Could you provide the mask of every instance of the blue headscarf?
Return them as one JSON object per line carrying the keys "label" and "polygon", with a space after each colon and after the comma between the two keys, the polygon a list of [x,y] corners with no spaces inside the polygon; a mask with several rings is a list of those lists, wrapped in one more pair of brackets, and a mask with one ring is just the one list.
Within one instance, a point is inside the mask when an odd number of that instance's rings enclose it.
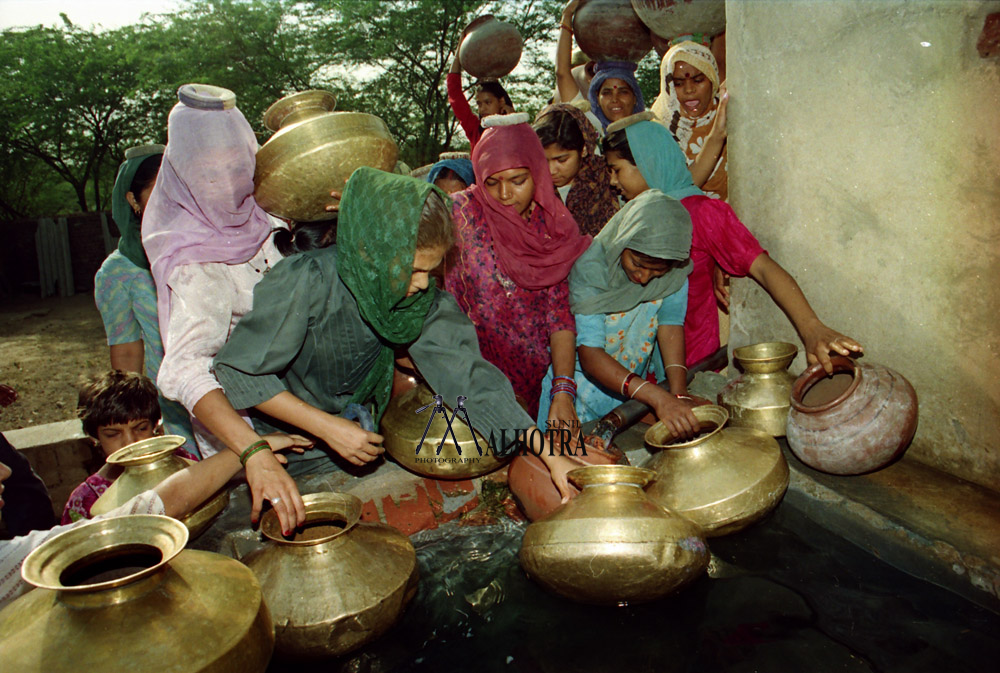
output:
{"label": "blue headscarf", "polygon": [[625,129],[628,144],[637,166],[650,188],[659,190],[668,196],[678,200],[694,195],[704,195],[703,191],[694,185],[687,164],[685,155],[666,127],[656,122],[646,120],[629,125]]}
{"label": "blue headscarf", "polygon": [[609,78],[616,78],[625,81],[632,90],[636,98],[636,105],[629,115],[645,111],[645,103],[641,89],[634,75],[638,64],[625,61],[607,61],[597,63],[588,94],[591,110],[601,123],[604,131],[611,122],[604,114],[599,105],[598,96],[603,82]]}
{"label": "blue headscarf", "polygon": [[456,173],[461,180],[469,187],[475,184],[475,176],[473,164],[470,159],[446,159],[438,162],[433,165],[427,174],[426,181],[433,184],[443,170],[449,169]]}

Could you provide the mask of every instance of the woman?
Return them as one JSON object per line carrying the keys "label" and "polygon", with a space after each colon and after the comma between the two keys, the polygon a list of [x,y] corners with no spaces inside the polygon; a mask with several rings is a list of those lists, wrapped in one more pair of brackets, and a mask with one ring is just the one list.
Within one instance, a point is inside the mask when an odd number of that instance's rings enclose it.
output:
{"label": "woman", "polygon": [[470,160],[466,158],[452,158],[450,159],[443,159],[432,165],[426,177],[427,182],[435,185],[447,194],[452,194],[466,189],[475,183],[474,169]]}
{"label": "woman", "polygon": [[[688,406],[677,398],[687,394],[684,361],[684,319],[687,306],[687,277],[690,270],[691,223],[688,213],[678,202],[656,190],[648,190],[628,203],[607,225],[573,267],[569,278],[571,308],[576,318],[578,361],[573,383],[577,386],[576,411],[581,423],[597,419],[630,398],[646,403],[677,436],[688,436],[698,424]],[[651,373],[657,381],[667,378],[671,392],[645,382]],[[543,384],[541,417],[545,415],[546,395],[552,388],[550,375]]]}
{"label": "woman", "polygon": [[661,92],[651,108],[674,137],[686,156],[694,185],[702,189],[708,196],[728,201],[728,191],[726,111],[728,102],[728,94],[720,81],[715,59],[709,47],[686,40],[671,47],[663,57],[660,70]]}
{"label": "woman", "polygon": [[475,97],[478,115],[473,113],[462,87],[462,68],[458,48],[456,48],[453,63],[446,77],[446,86],[449,105],[464,131],[470,143],[470,151],[474,149],[483,133],[482,120],[489,116],[507,114],[514,111],[512,100],[502,85],[497,81],[484,81],[479,84]]}
{"label": "woman", "polygon": [[719,200],[706,197],[692,182],[681,151],[663,126],[645,117],[618,129],[613,128],[602,144],[612,175],[612,183],[630,201],[652,187],[679,200],[689,213],[693,227],[691,255],[693,267],[689,280],[688,308],[684,325],[687,365],[713,354],[719,347],[719,326],[713,291],[713,268],[716,263],[727,273],[736,276],[752,276],[772,297],[791,320],[803,341],[809,364],[821,363],[831,373],[830,350],[843,355],[863,351],[862,346],[852,339],[828,327],[819,320],[794,279],[762,249],[758,241],[739,220],[729,205]]}
{"label": "woman", "polygon": [[[352,465],[362,466],[378,458],[382,437],[336,415],[350,403],[373,404],[376,424],[386,407],[392,385],[394,350],[406,347],[412,361],[434,391],[449,400],[464,394],[483,435],[500,434],[500,429],[529,428],[532,420],[517,404],[508,380],[478,354],[474,329],[451,295],[436,290],[429,274],[441,262],[453,242],[453,227],[444,193],[426,182],[365,167],[357,169],[347,183],[340,206],[337,245],[289,257],[256,287],[254,308],[239,324],[215,359],[215,370],[234,406],[253,407],[275,419],[311,433]],[[545,456],[560,492],[569,493],[564,474],[575,465],[567,457]]]}
{"label": "woman", "polygon": [[[117,249],[107,257],[95,276],[95,300],[105,326],[113,369],[140,373],[155,381],[164,355],[157,315],[156,289],[141,238],[141,220],[158,174],[164,145],[147,145],[128,149],[117,176],[112,195],[112,215],[121,235]],[[184,450],[199,456],[188,414],[180,404],[168,400],[161,395],[159,399],[165,432],[185,437]]]}
{"label": "woman", "polygon": [[611,191],[606,162],[598,152],[598,135],[581,110],[573,105],[562,104],[544,108],[533,126],[544,150],[553,184],[580,228],[581,233],[596,236],[618,210],[617,198]]}
{"label": "woman", "polygon": [[304,507],[296,485],[269,451],[254,450],[263,442],[244,413],[242,417],[231,406],[211,369],[211,360],[252,303],[253,286],[282,258],[272,239],[273,228],[285,225],[264,212],[253,199],[256,137],[236,105],[232,91],[203,85],[184,85],[177,92],[180,100],[168,117],[168,141],[160,173],[143,222],[143,241],[157,287],[158,315],[166,353],[156,383],[167,397],[180,401],[196,419],[195,434],[204,455],[226,447],[242,457],[253,498],[252,518],[258,515],[264,498],[271,501],[285,531],[304,521]]}
{"label": "woman", "polygon": [[[506,375],[533,417],[537,413],[542,378],[550,363],[557,376],[573,376],[575,340],[574,323],[568,304],[568,273],[574,261],[588,247],[591,237],[582,235],[575,221],[555,192],[540,142],[523,113],[486,119],[487,129],[472,155],[477,184],[454,197],[453,215],[456,223],[457,242],[454,258],[445,271],[445,284],[476,327],[483,356]],[[572,401],[562,394],[550,408],[550,421],[576,422]]]}

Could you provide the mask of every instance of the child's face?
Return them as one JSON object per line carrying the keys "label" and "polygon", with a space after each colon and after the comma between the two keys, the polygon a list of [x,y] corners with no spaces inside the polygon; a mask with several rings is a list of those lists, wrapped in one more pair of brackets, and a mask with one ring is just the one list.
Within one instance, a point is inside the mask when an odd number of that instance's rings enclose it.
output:
{"label": "child's face", "polygon": [[557,143],[552,143],[544,148],[544,152],[547,159],[550,173],[555,187],[560,188],[572,183],[581,168],[581,151],[565,149]]}
{"label": "child's face", "polygon": [[605,155],[610,175],[610,181],[612,186],[620,191],[626,200],[630,200],[650,188],[638,168],[631,162],[612,150]]}
{"label": "child's face", "polygon": [[153,437],[155,433],[156,425],[148,419],[131,420],[126,423],[99,426],[97,432],[97,439],[106,456],[110,456],[114,452],[124,447],[139,441]]}

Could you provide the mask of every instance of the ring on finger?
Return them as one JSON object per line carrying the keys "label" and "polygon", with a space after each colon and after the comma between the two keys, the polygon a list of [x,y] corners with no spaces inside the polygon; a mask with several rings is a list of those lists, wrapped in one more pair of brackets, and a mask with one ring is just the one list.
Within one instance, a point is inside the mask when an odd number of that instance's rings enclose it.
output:
{"label": "ring on finger", "polygon": [[273,506],[281,502],[281,498],[279,497],[275,497],[269,499]]}

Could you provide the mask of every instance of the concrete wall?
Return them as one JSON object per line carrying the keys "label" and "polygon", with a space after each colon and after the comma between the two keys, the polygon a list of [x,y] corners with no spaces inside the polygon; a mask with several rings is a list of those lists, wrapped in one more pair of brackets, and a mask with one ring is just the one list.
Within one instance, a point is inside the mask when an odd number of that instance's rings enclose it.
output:
{"label": "concrete wall", "polygon": [[[1000,273],[1000,57],[980,58],[975,47],[988,14],[1000,11],[1000,3],[953,0],[730,0],[727,4],[730,188],[732,206],[775,259],[795,276],[822,320],[865,344],[865,360],[895,368],[912,382],[920,399],[920,424],[908,456],[1000,491]],[[752,280],[734,281],[730,343],[736,346],[777,339],[799,342],[787,319]],[[801,354],[791,370],[797,373],[805,366]]]}

